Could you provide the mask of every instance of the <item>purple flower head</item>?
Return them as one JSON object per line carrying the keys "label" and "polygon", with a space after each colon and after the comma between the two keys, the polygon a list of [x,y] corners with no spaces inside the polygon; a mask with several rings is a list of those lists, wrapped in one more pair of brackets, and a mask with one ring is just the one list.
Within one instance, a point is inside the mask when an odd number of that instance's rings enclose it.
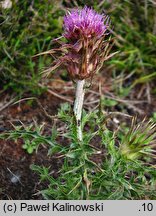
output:
{"label": "purple flower head", "polygon": [[64,32],[63,36],[68,40],[64,42],[61,39],[61,37],[54,41],[58,43],[58,47],[42,53],[43,54],[50,54],[54,58],[51,67],[46,70],[48,74],[59,67],[66,68],[71,79],[75,81],[78,80],[88,79],[92,80],[95,73],[99,71],[105,61],[112,57],[115,54],[109,54],[114,42],[110,35],[108,38],[108,34],[112,32],[108,31],[110,26],[109,17],[104,14],[99,14],[92,9],[86,6],[82,9],[74,9],[69,12],[64,18],[64,25],[63,23]]}
{"label": "purple flower head", "polygon": [[82,10],[76,9],[73,10],[67,14],[64,18],[64,25],[63,25],[65,33],[64,32],[64,37],[71,40],[77,40],[81,38],[81,37],[86,38],[90,38],[95,37],[99,38],[108,30],[109,20],[107,16],[103,14],[101,15],[92,9],[85,6]]}

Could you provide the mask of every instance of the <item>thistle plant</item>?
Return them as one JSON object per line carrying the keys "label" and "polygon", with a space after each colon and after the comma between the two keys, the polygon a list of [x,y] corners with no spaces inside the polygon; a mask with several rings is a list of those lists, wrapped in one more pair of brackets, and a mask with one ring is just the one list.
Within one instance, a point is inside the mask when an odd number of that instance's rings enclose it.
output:
{"label": "thistle plant", "polygon": [[136,160],[140,158],[142,158],[146,159],[146,156],[149,160],[149,155],[151,158],[155,158],[155,153],[156,151],[152,148],[155,147],[156,139],[155,141],[156,131],[156,125],[155,123],[151,121],[147,121],[145,117],[142,122],[137,124],[136,122],[136,118],[133,118],[131,124],[130,130],[127,132],[122,140],[120,147],[121,154],[127,159],[132,160]]}
{"label": "thistle plant", "polygon": [[[91,83],[94,76],[100,69],[105,61],[116,53],[109,54],[113,44],[110,34],[110,22],[108,16],[96,13],[93,9],[86,7],[82,9],[76,9],[72,10],[65,15],[63,26],[64,32],[61,38],[54,39],[55,45],[58,43],[57,47],[37,55],[48,54],[53,58],[52,65],[43,72],[47,75],[59,67],[65,68],[76,87],[75,99],[73,109],[73,114],[71,117],[71,106],[68,104],[62,104],[57,116],[65,123],[67,129],[60,132],[53,127],[50,137],[42,134],[42,127],[37,128],[27,127],[23,128],[19,127],[14,130],[1,135],[0,138],[17,140],[18,138],[22,139],[24,143],[23,148],[30,154],[37,149],[40,144],[44,144],[48,145],[48,155],[53,155],[59,162],[62,157],[61,167],[57,171],[57,177],[52,174],[51,169],[53,164],[47,168],[43,166],[32,165],[30,168],[40,175],[40,182],[46,181],[48,184],[45,189],[40,191],[45,199],[77,199],[138,199],[155,199],[156,175],[155,167],[151,160],[155,160],[155,150],[156,124],[144,119],[141,123],[137,123],[136,118],[132,118],[132,122],[130,128],[122,128],[122,123],[117,130],[109,129],[107,123],[115,113],[109,113],[103,112],[102,102],[100,105],[100,110],[95,110],[90,113],[84,111],[82,116],[83,103],[85,94],[86,87]],[[59,138],[63,136],[69,145],[61,145]],[[83,128],[87,123],[87,131],[82,132]],[[97,145],[93,145],[98,139]],[[94,159],[100,159],[99,161]]]}
{"label": "thistle plant", "polygon": [[83,139],[81,122],[82,110],[86,85],[85,87],[86,80],[92,81],[94,74],[97,73],[102,66],[104,62],[115,54],[109,54],[113,44],[113,41],[110,37],[110,21],[108,16],[104,14],[99,14],[92,9],[86,6],[82,9],[74,9],[70,11],[65,15],[64,20],[63,26],[64,32],[62,37],[66,38],[67,42],[63,44],[60,40],[60,38],[55,40],[61,44],[60,48],[53,49],[40,54],[49,54],[56,57],[54,61],[53,60],[52,66],[45,71],[47,75],[52,71],[61,66],[65,67],[70,77],[76,85],[76,90],[74,106],[73,112],[74,112],[77,128],[77,137],[80,142]]}

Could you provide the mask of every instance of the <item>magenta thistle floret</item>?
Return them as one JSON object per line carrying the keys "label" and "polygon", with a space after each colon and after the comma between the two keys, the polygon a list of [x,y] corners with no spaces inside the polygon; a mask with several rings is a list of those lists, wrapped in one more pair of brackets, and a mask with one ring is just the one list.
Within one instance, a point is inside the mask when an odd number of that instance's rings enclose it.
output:
{"label": "magenta thistle floret", "polygon": [[101,15],[92,9],[85,6],[82,10],[76,9],[73,10],[67,14],[64,18],[64,25],[63,25],[65,33],[64,32],[64,36],[65,38],[73,40],[78,39],[81,37],[85,38],[100,37],[107,31],[108,27],[108,16],[107,16],[103,14]]}

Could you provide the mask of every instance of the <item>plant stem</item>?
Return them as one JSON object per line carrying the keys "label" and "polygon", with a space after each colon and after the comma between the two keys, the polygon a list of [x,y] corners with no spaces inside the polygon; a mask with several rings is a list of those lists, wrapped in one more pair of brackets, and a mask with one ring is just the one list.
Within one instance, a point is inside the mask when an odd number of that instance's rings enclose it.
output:
{"label": "plant stem", "polygon": [[77,129],[77,139],[78,137],[79,141],[82,141],[83,140],[82,131],[82,126],[81,122],[82,112],[84,97],[85,92],[84,88],[85,80],[77,80],[76,87],[75,101],[74,104],[74,114],[76,119]]}

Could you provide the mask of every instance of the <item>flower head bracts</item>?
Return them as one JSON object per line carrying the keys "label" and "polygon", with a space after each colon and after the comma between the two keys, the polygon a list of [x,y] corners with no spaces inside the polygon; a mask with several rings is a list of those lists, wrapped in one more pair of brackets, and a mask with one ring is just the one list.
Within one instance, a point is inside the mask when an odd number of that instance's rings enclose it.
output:
{"label": "flower head bracts", "polygon": [[45,71],[47,75],[52,71],[61,66],[66,68],[72,80],[81,80],[85,79],[90,78],[92,79],[93,75],[100,69],[105,61],[114,55],[114,53],[110,55],[109,54],[113,44],[113,40],[107,37],[108,35],[109,24],[109,20],[108,16],[97,14],[94,10],[89,8],[85,6],[82,10],[73,10],[67,14],[64,18],[64,32],[63,37],[67,38],[67,43],[63,43],[60,39],[54,41],[59,42],[59,46],[57,49],[53,49],[46,52],[41,53],[38,55],[45,54],[50,54],[55,59],[52,64],[52,66]]}

